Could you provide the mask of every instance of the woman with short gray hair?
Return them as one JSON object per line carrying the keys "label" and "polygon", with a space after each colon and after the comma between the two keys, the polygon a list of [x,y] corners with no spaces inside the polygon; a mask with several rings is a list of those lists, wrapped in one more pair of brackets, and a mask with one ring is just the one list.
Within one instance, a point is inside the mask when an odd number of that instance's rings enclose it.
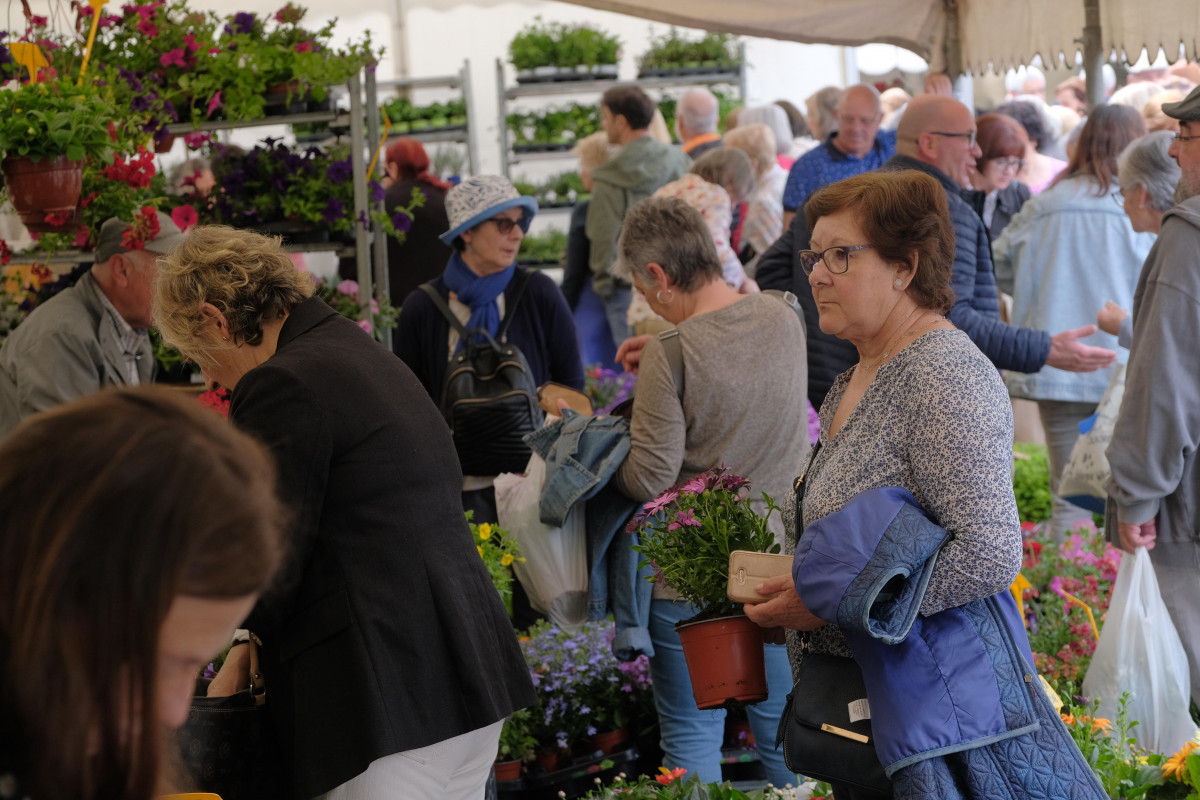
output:
{"label": "woman with short gray hair", "polygon": [[[1118,159],[1118,181],[1124,209],[1130,220],[1133,230],[1140,233],[1159,234],[1164,214],[1175,204],[1175,192],[1181,176],[1181,166],[1167,154],[1175,135],[1169,131],[1155,131],[1135,140],[1124,149]],[[1110,299],[1097,316],[1098,327],[1107,333],[1118,336],[1118,345],[1128,348],[1132,340],[1132,323],[1128,310]]]}
{"label": "woman with short gray hair", "polygon": [[[630,427],[631,451],[614,477],[615,485],[630,498],[646,503],[673,485],[723,463],[733,474],[750,478],[754,492],[781,499],[803,467],[809,446],[805,399],[807,388],[806,350],[803,325],[794,311],[773,296],[740,294],[725,281],[714,243],[701,213],[680,198],[655,196],[633,206],[625,216],[618,245],[618,263],[655,312],[677,328],[664,335],[675,339],[687,390],[678,393],[666,347],[658,337],[642,336],[626,341],[617,356],[639,374]],[[696,609],[656,584],[651,604],[649,628],[654,651],[651,667],[666,767],[683,767],[704,782],[720,781],[724,711],[698,711],[674,624],[695,615]],[[779,645],[765,645],[769,698],[746,711],[759,742],[772,742],[792,679],[785,649]],[[782,752],[765,746],[758,750],[771,782],[780,787],[797,781],[783,763]],[[782,522],[776,515],[769,523],[782,545]],[[752,501],[763,514],[762,501]]]}

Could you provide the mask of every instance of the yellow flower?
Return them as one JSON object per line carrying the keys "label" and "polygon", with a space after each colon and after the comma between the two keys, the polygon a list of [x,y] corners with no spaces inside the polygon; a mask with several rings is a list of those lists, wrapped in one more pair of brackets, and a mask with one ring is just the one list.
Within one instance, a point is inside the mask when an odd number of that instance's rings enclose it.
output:
{"label": "yellow flower", "polygon": [[1168,759],[1161,767],[1162,771],[1164,777],[1173,777],[1180,782],[1187,773],[1186,759],[1189,754],[1196,749],[1197,745],[1193,742],[1189,741],[1175,754]]}
{"label": "yellow flower", "polygon": [[483,550],[481,546],[477,545],[477,550],[481,558],[483,558],[484,557]]}
{"label": "yellow flower", "polygon": [[501,561],[502,566],[508,566],[512,564],[515,558],[510,554],[507,553],[502,556]]}
{"label": "yellow flower", "polygon": [[485,540],[489,539],[492,534],[492,529],[489,523],[483,523],[477,527],[478,534],[480,539]]}

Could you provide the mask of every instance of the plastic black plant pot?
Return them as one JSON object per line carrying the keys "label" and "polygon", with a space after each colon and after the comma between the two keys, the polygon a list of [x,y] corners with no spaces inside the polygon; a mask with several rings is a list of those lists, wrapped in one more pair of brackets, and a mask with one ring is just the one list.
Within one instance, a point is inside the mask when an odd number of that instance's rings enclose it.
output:
{"label": "plastic black plant pot", "polygon": [[282,94],[268,94],[264,96],[264,115],[269,116],[276,116],[305,113],[308,109],[308,101],[302,97],[293,96],[289,103],[287,93]]}
{"label": "plastic black plant pot", "polygon": [[[634,774],[638,755],[636,746],[605,756],[576,758],[568,765],[551,772],[538,771],[535,767],[533,774],[527,773],[522,782],[497,783],[499,800],[557,800],[561,797],[578,798],[595,789],[597,777],[604,784],[611,782],[619,773]],[[604,761],[611,762],[611,766],[605,767]]]}
{"label": "plastic black plant pot", "polygon": [[306,101],[306,110],[310,113],[321,113],[332,112],[334,109],[334,98],[327,96],[322,100],[316,100],[310,97]]}

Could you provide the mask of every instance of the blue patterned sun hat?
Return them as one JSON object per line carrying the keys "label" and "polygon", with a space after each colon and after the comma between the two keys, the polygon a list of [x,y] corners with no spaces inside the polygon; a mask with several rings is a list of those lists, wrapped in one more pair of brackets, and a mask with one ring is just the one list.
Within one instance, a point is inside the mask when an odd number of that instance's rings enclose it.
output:
{"label": "blue patterned sun hat", "polygon": [[498,175],[481,175],[466,179],[450,189],[445,198],[445,206],[451,229],[439,237],[446,245],[452,245],[455,238],[476,225],[510,208],[519,207],[523,208],[523,217],[520,223],[522,230],[527,232],[531,221],[539,209],[535,198],[520,195],[508,179]]}

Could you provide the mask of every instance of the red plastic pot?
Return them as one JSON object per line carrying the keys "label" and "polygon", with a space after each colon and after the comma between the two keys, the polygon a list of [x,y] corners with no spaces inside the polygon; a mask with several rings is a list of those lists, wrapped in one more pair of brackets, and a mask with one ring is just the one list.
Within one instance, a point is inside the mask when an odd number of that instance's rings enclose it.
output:
{"label": "red plastic pot", "polygon": [[619,728],[615,730],[598,733],[587,740],[592,752],[601,751],[605,754],[611,754],[629,740],[629,733],[627,729],[623,728]]}
{"label": "red plastic pot", "polygon": [[0,167],[3,171],[9,198],[29,232],[37,233],[58,232],[69,226],[69,222],[62,226],[45,223],[46,215],[75,211],[81,194],[83,161],[68,160],[64,155],[54,159],[45,159],[36,162],[20,157],[9,157],[0,162]]}
{"label": "red plastic pot", "polygon": [[514,781],[519,779],[521,775],[522,761],[518,758],[517,760],[501,761],[494,762],[494,772],[496,781],[501,782]]}
{"label": "red plastic pot", "polygon": [[740,615],[677,624],[676,629],[679,634],[692,684],[694,697],[699,709],[721,708],[731,703],[746,705],[764,701],[768,696],[764,659],[762,629],[746,617]]}

